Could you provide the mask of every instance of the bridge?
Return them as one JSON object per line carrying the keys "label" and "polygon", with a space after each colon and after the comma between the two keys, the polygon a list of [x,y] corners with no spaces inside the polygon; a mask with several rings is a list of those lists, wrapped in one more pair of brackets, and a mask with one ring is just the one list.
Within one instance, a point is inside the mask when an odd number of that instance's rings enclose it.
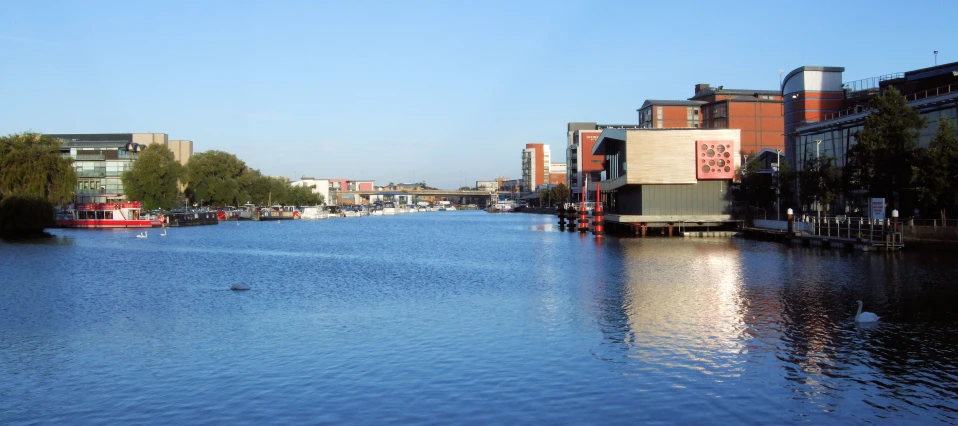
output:
{"label": "bridge", "polygon": [[338,203],[342,204],[344,194],[354,196],[349,198],[358,198],[366,201],[364,203],[369,203],[370,197],[398,197],[409,196],[412,201],[440,201],[454,199],[459,199],[462,204],[484,204],[494,197],[497,197],[498,192],[492,192],[481,190],[454,190],[434,189],[430,190],[422,189],[410,189],[406,190],[383,190],[361,191],[338,191]]}

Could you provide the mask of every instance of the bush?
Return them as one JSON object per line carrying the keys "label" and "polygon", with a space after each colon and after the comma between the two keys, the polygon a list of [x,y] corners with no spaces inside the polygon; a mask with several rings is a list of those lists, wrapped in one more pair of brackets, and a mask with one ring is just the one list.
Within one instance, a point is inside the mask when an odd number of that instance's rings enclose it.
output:
{"label": "bush", "polygon": [[55,212],[53,204],[42,199],[36,198],[15,196],[2,199],[0,203],[0,238],[17,238],[41,236],[46,235],[43,229],[56,227]]}

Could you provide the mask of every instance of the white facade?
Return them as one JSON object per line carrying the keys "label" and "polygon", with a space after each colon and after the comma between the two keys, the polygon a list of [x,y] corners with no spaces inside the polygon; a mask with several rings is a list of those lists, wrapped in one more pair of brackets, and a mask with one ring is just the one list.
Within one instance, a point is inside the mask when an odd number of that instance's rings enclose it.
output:
{"label": "white facade", "polygon": [[307,177],[302,177],[302,179],[291,183],[290,185],[296,187],[311,187],[314,194],[320,194],[323,198],[324,202],[329,203],[329,195],[330,183],[328,179],[319,179]]}

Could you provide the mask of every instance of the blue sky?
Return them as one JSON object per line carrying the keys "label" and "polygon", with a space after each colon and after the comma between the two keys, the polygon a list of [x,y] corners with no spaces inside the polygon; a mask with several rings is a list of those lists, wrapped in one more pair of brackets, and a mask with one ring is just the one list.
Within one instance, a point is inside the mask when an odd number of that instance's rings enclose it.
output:
{"label": "blue sky", "polygon": [[556,161],[564,160],[566,122],[637,123],[636,110],[645,99],[686,99],[697,82],[728,87],[777,90],[780,73],[804,65],[844,66],[846,81],[931,66],[937,49],[939,63],[958,61],[957,1],[881,2],[734,2],[368,1],[22,2],[0,1],[0,135],[30,131],[53,133],[160,132],[174,139],[193,139],[195,152],[213,149],[230,152],[269,175],[374,179],[379,183],[419,180],[448,189],[500,176],[519,177],[521,150],[526,143],[549,143]]}

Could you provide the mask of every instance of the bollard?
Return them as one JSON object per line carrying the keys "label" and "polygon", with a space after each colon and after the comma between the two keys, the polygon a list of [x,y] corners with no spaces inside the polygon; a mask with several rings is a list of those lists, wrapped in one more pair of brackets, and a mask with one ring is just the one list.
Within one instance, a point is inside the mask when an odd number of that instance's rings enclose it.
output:
{"label": "bollard", "polygon": [[643,222],[642,224],[641,222],[641,237],[645,238],[647,233],[647,224]]}
{"label": "bollard", "polygon": [[573,220],[575,216],[575,210],[574,206],[570,203],[566,210],[566,216],[568,221],[568,225],[567,227],[569,232],[573,232],[577,230]]}
{"label": "bollard", "polygon": [[564,207],[561,205],[556,208],[558,217],[558,223],[560,230],[564,230],[566,223],[565,211]]}
{"label": "bollard", "polygon": [[580,233],[586,233],[588,230],[588,224],[587,211],[584,203],[580,204],[578,224],[578,229]]}
{"label": "bollard", "polygon": [[792,235],[794,231],[794,216],[793,211],[791,208],[787,209],[787,231],[789,235]]}
{"label": "bollard", "polygon": [[593,234],[598,238],[602,238],[604,233],[604,227],[603,212],[602,208],[601,203],[597,203],[597,204],[593,212]]}

